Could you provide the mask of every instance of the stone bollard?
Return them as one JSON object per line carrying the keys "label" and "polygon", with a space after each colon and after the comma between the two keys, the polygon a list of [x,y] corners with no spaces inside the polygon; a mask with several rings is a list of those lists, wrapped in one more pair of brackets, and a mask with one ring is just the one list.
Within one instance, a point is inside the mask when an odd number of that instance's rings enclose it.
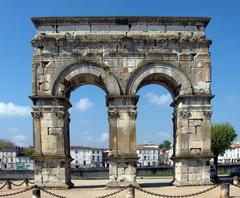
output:
{"label": "stone bollard", "polygon": [[24,181],[25,185],[25,187],[28,187],[29,186],[29,182],[28,179],[25,179],[25,183]]}
{"label": "stone bollard", "polygon": [[240,177],[238,176],[234,176],[233,179],[233,183],[234,185],[238,185],[240,182]]}
{"label": "stone bollard", "polygon": [[32,191],[32,198],[40,198],[41,196],[40,189],[36,186],[35,186]]}
{"label": "stone bollard", "polygon": [[12,189],[11,181],[9,180],[7,180],[7,189]]}
{"label": "stone bollard", "polygon": [[220,198],[228,198],[229,197],[229,193],[230,185],[229,183],[222,183],[220,189]]}
{"label": "stone bollard", "polygon": [[135,198],[135,188],[133,187],[129,187],[127,190],[127,198]]}

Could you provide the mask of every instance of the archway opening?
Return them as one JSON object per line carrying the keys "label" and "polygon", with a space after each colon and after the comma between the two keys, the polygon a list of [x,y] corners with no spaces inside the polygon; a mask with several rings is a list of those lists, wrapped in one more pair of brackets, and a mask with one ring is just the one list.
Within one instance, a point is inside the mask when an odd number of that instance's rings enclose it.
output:
{"label": "archway opening", "polygon": [[[70,134],[69,132],[70,140],[70,154],[72,158],[71,167],[71,175],[74,186],[82,186],[84,185],[83,181],[79,182],[79,179],[94,179],[98,176],[108,178],[108,173],[107,169],[103,170],[103,169],[107,167],[106,157],[107,155],[106,150],[109,146],[108,139],[109,138],[108,125],[107,109],[106,105],[105,98],[106,93],[96,85],[87,85],[81,86],[71,93],[70,99],[72,106],[69,110],[70,116]],[[101,175],[96,174],[97,170],[102,170]]]}
{"label": "archway opening", "polygon": [[[173,130],[174,132],[172,117],[173,109],[170,105],[173,100],[172,96],[168,89],[165,88],[165,86],[159,86],[159,83],[150,83],[143,84],[137,93],[140,97],[137,105],[138,113],[137,121],[136,125],[137,129],[137,151],[139,158],[137,163],[138,171],[138,178],[145,177],[143,178],[154,177],[157,179],[153,181],[159,184],[163,183],[168,185],[173,179],[173,162],[171,158],[173,154],[174,145]],[[163,177],[167,179],[162,180]]]}

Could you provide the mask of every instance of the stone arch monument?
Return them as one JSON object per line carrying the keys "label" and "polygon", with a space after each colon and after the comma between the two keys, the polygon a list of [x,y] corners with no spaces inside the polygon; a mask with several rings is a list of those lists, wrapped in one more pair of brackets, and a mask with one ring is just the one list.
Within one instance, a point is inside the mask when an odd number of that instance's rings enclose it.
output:
{"label": "stone arch monument", "polygon": [[136,125],[138,96],[137,91],[142,87],[148,84],[159,84],[167,88],[173,97],[173,101],[171,105],[174,109],[173,117],[174,161],[174,185],[198,185],[210,183],[210,168],[209,161],[212,157],[211,148],[211,102],[212,96],[210,87],[211,83],[211,72],[209,46],[212,42],[205,36],[205,29],[210,19],[202,17],[37,17],[32,19],[37,31],[32,41],[33,52],[32,75],[33,73],[32,87],[34,143],[35,179],[38,185],[43,186],[68,188],[72,186],[70,171],[71,158],[70,154],[69,125],[70,120],[68,110],[71,106],[69,99],[72,91],[82,85],[87,84],[93,84],[103,89],[106,94],[106,102],[108,109],[109,133],[109,154],[108,158],[110,165],[109,171],[110,181],[108,186],[124,185],[136,182],[136,164],[138,157],[136,153]]}

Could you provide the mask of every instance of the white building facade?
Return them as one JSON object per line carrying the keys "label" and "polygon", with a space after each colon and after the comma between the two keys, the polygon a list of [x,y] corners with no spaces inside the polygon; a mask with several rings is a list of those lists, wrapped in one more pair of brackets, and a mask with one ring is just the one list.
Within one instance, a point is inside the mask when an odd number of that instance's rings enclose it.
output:
{"label": "white building facade", "polygon": [[139,157],[137,164],[138,167],[144,167],[155,166],[159,166],[160,162],[160,160],[159,145],[154,144],[150,143],[146,144],[142,144],[138,145],[137,149],[137,153]]}
{"label": "white building facade", "polygon": [[32,170],[34,165],[32,160],[31,160],[29,156],[27,156],[23,153],[23,149],[19,147],[12,147],[10,148],[4,148],[0,149],[0,170],[28,170],[26,169]]}
{"label": "white building facade", "polygon": [[218,159],[218,163],[225,164],[231,164],[240,163],[240,141],[238,141],[234,143],[231,146],[231,148],[226,150],[224,154],[224,155],[219,156]]}
{"label": "white building facade", "polygon": [[91,147],[79,146],[71,146],[70,149],[70,154],[73,159],[73,160],[71,163],[71,168],[90,168],[105,167],[105,161],[106,156],[105,151],[107,149]]}

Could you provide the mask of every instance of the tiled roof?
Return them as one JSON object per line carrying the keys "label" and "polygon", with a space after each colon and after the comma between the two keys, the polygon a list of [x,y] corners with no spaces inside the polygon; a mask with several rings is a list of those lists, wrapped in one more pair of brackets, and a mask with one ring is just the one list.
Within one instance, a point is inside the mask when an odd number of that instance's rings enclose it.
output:
{"label": "tiled roof", "polygon": [[78,150],[108,150],[105,148],[92,147],[82,146],[71,146],[70,149],[75,150],[73,149]]}
{"label": "tiled roof", "polygon": [[234,143],[236,144],[232,144],[231,147],[234,148],[240,148],[240,143]]}

